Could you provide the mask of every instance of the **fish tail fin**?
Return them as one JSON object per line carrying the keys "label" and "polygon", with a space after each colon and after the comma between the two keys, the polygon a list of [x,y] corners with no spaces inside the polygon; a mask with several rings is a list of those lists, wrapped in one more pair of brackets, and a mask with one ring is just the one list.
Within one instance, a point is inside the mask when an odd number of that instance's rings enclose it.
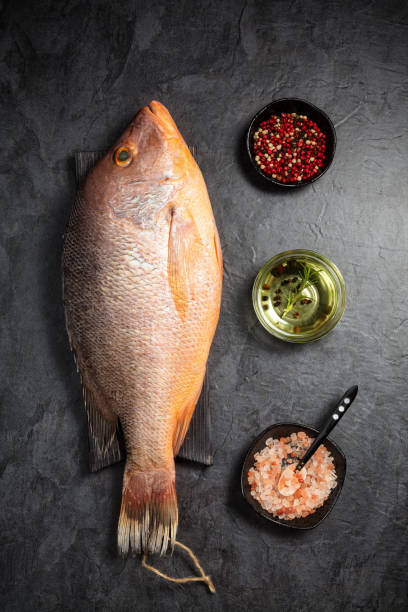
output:
{"label": "fish tail fin", "polygon": [[118,527],[118,550],[123,557],[130,553],[158,553],[162,555],[166,552],[169,544],[173,548],[175,543],[178,521],[178,513],[175,480],[175,472],[174,465],[142,472],[127,461],[124,474],[121,508]]}

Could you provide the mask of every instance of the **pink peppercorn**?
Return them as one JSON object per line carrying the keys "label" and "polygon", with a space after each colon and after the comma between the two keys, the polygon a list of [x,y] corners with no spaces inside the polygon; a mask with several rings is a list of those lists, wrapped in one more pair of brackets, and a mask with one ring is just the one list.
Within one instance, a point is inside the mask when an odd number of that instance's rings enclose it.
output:
{"label": "pink peppercorn", "polygon": [[282,113],[280,116],[272,115],[268,120],[261,122],[254,134],[253,141],[253,152],[256,164],[260,167],[262,172],[283,183],[298,183],[314,176],[320,171],[324,164],[326,145],[326,136],[319,128],[316,123],[310,120],[304,115],[299,115],[295,113]]}

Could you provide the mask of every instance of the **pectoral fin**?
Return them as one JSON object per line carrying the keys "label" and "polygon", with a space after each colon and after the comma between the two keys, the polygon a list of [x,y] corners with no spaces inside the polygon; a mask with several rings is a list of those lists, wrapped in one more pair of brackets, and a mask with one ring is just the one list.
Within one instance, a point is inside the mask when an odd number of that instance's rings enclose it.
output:
{"label": "pectoral fin", "polygon": [[169,283],[176,308],[179,315],[183,322],[186,318],[187,312],[190,302],[193,298],[192,278],[194,274],[195,266],[201,247],[201,242],[199,234],[195,224],[192,218],[186,218],[179,213],[173,206],[170,210],[170,221],[168,247],[168,273]]}

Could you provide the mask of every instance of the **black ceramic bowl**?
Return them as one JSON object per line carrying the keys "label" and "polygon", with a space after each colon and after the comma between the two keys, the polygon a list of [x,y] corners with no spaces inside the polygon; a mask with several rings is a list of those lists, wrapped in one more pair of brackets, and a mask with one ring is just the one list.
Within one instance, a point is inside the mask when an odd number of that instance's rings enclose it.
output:
{"label": "black ceramic bowl", "polygon": [[273,515],[267,511],[252,497],[250,486],[248,482],[248,471],[255,464],[254,455],[265,447],[267,438],[277,438],[289,436],[291,433],[303,431],[311,438],[315,438],[319,432],[314,428],[299,424],[293,423],[280,423],[268,428],[260,434],[250,448],[246,456],[243,466],[241,476],[241,487],[243,495],[246,500],[256,512],[265,518],[277,524],[287,527],[299,529],[310,529],[315,527],[330,513],[338,498],[343,485],[346,473],[346,458],[338,446],[328,438],[324,441],[324,445],[331,454],[333,458],[337,477],[337,486],[331,492],[324,504],[313,513],[304,518],[297,518],[290,520],[281,519]]}
{"label": "black ceramic bowl", "polygon": [[[246,144],[249,157],[254,168],[263,178],[275,185],[287,188],[294,188],[306,185],[315,181],[325,173],[331,164],[334,156],[336,145],[336,135],[334,125],[326,113],[307,101],[294,98],[283,98],[270,103],[259,111],[252,120],[248,130]],[[316,123],[321,130],[326,136],[326,151],[323,168],[315,175],[307,179],[294,183],[284,183],[273,178],[262,171],[255,161],[253,151],[253,139],[254,133],[261,122],[268,119],[273,115],[279,115],[282,113],[293,113],[304,114]]]}

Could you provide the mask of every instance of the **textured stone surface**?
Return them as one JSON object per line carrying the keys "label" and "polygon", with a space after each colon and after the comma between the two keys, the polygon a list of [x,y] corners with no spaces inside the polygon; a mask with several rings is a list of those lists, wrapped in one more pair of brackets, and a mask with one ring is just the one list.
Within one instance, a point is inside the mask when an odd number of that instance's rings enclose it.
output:
{"label": "textured stone surface", "polygon": [[[10,612],[66,610],[127,611],[171,610],[398,611],[406,608],[407,515],[406,428],[408,332],[407,303],[407,105],[408,101],[407,54],[408,12],[405,1],[275,1],[171,2],[1,1],[2,196],[0,237],[1,423],[2,609]],[[177,467],[180,514],[179,539],[192,547],[216,583],[217,595],[209,595],[203,585],[167,585],[141,568],[137,559],[121,560],[115,556],[115,531],[120,502],[122,464],[94,475],[88,474],[86,426],[79,383],[67,342],[60,296],[60,260],[62,237],[75,190],[73,151],[106,149],[141,105],[155,97],[168,106],[187,141],[196,144],[220,232],[226,264],[222,315],[210,360],[213,411],[214,467],[206,468],[180,461]],[[238,479],[243,456],[254,435],[273,422],[292,419],[319,426],[331,402],[356,381],[361,388],[356,404],[332,435],[348,457],[348,474],[341,497],[331,515],[314,531],[299,534],[278,529],[255,515],[241,498]],[[343,319],[333,333],[316,344],[289,346],[267,336],[255,321],[249,291],[257,270],[273,253],[296,247],[312,248],[331,258],[344,274],[349,300]],[[248,168],[241,139],[253,113],[273,99],[285,96],[304,97],[327,111],[337,126],[338,146],[332,169],[315,185],[286,194],[259,183]],[[179,555],[157,562],[162,569],[183,575],[192,571]]]}

